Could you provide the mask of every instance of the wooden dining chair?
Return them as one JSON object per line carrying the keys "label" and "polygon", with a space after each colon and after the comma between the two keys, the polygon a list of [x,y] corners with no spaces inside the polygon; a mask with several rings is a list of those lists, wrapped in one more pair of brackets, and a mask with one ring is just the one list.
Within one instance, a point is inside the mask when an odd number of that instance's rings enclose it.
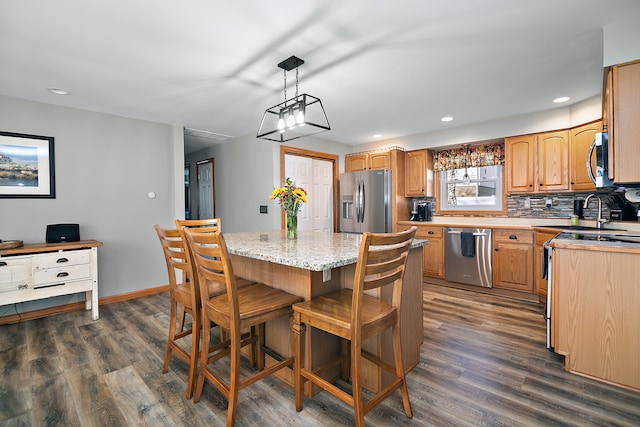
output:
{"label": "wooden dining chair", "polygon": [[[302,302],[293,305],[292,338],[294,358],[294,382],[296,411],[302,410],[304,382],[309,381],[314,383],[354,408],[356,426],[364,426],[364,416],[396,390],[400,389],[405,413],[408,418],[413,418],[405,377],[402,354],[400,322],[403,278],[410,245],[415,234],[416,226],[406,231],[395,233],[363,233],[352,289],[343,289]],[[305,331],[309,326],[340,337],[348,350],[339,356],[343,367],[343,375],[351,378],[352,394],[348,393],[320,376],[318,372],[302,365],[303,347]],[[363,357],[393,375],[393,381],[364,403],[363,392]],[[394,367],[377,356],[363,349],[362,342],[371,337],[379,335],[391,327],[392,333]],[[380,297],[382,287],[392,286],[391,302],[384,302]]]}
{"label": "wooden dining chair", "polygon": [[[198,352],[200,340],[201,323],[200,308],[201,301],[199,288],[196,283],[191,261],[181,234],[178,229],[163,229],[157,223],[154,227],[162,246],[168,273],[170,298],[169,331],[162,373],[167,373],[172,351],[189,364],[189,371],[186,392],[187,399],[192,398],[197,372]],[[180,345],[179,340],[191,334],[191,347],[187,348]],[[191,327],[185,331],[184,326],[186,312],[191,315],[192,320]],[[178,309],[180,309],[180,319],[178,328],[176,328]]]}
{"label": "wooden dining chair", "polygon": [[[193,402],[199,402],[205,377],[228,399],[227,426],[234,425],[239,390],[271,374],[292,364],[293,356],[280,358],[280,362],[265,368],[264,345],[264,323],[274,319],[292,315],[291,306],[303,298],[257,283],[241,288],[237,287],[232,265],[222,232],[200,233],[186,227],[183,231],[195,262],[196,272],[201,289],[203,334],[203,347],[209,345],[209,336],[208,329],[213,322],[230,332],[228,346],[212,354],[201,354],[199,371]],[[257,372],[240,379],[240,350],[243,340],[240,331],[258,326],[259,341],[257,361]],[[228,355],[230,360],[230,371],[228,383],[209,365]],[[206,297],[205,287],[210,283],[214,283],[225,288],[224,294],[210,298]]]}

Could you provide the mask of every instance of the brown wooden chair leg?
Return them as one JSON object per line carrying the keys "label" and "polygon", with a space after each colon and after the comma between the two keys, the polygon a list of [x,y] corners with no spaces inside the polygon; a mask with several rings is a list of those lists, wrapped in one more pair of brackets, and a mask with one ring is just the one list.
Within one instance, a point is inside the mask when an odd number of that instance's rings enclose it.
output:
{"label": "brown wooden chair leg", "polygon": [[196,377],[198,369],[199,346],[201,338],[202,328],[199,314],[195,316],[192,316],[191,335],[191,347],[189,363],[189,371],[186,392],[186,398],[189,399],[193,396],[193,392],[195,387]]}
{"label": "brown wooden chair leg", "polygon": [[171,357],[172,347],[174,340],[176,329],[176,324],[177,304],[175,300],[171,297],[169,323],[170,321],[169,327],[168,338],[163,368],[161,373],[167,373]]}
{"label": "brown wooden chair leg", "polygon": [[394,355],[396,371],[396,376],[402,380],[400,387],[404,410],[407,417],[412,418],[413,416],[407,387],[402,358],[401,339],[401,333],[399,325],[395,325],[392,329],[393,339]]}
{"label": "brown wooden chair leg", "polygon": [[185,306],[181,306],[181,310],[180,321],[178,328],[178,331],[181,332],[184,330],[184,326],[186,318],[186,311],[184,307]]}
{"label": "brown wooden chair leg", "polygon": [[264,323],[260,323],[256,328],[257,330],[257,341],[255,345],[257,351],[256,356],[257,366],[258,370],[263,370],[265,367],[265,355],[263,349],[265,342]]}
{"label": "brown wooden chair leg", "polygon": [[303,402],[303,397],[304,379],[301,375],[301,369],[304,357],[304,349],[303,344],[305,339],[306,325],[300,323],[300,315],[295,313],[291,321],[291,331],[292,353],[294,358],[293,369],[294,382],[295,402],[295,407],[298,412],[302,410]]}
{"label": "brown wooden chair leg", "polygon": [[364,408],[361,378],[361,364],[362,360],[361,355],[361,346],[359,342],[351,342],[351,363],[352,361],[351,369],[352,389],[353,403],[355,418],[355,425],[358,427],[364,427]]}
{"label": "brown wooden chair leg", "polygon": [[204,314],[201,319],[202,325],[201,324],[202,341],[201,345],[202,347],[202,351],[200,351],[200,366],[195,387],[194,397],[193,397],[195,404],[199,401],[203,387],[206,368],[208,363],[208,350],[210,346],[211,324],[210,320]]}
{"label": "brown wooden chair leg", "polygon": [[241,338],[241,333],[231,334],[230,373],[229,395],[228,400],[227,427],[233,427],[235,423],[235,418],[238,399],[238,394],[240,386],[240,361],[241,357],[240,353],[241,345],[240,346]]}

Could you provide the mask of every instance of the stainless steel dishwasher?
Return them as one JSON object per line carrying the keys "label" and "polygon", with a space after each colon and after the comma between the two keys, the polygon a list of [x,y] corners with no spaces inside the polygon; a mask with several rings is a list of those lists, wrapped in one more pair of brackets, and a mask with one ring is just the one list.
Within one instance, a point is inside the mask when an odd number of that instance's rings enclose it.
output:
{"label": "stainless steel dishwasher", "polygon": [[460,228],[445,227],[444,245],[445,249],[445,267],[444,278],[448,281],[490,288],[492,284],[492,230],[488,228]]}

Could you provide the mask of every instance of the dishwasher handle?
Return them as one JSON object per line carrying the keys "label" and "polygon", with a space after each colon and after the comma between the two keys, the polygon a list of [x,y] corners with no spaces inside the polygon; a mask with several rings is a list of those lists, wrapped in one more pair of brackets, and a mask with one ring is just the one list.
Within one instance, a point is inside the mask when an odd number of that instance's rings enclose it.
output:
{"label": "dishwasher handle", "polygon": [[[489,235],[485,232],[473,232],[473,235],[476,236],[483,236],[485,237]],[[448,231],[448,234],[456,234],[458,235],[462,233],[463,232],[459,231],[454,230],[452,231]]]}

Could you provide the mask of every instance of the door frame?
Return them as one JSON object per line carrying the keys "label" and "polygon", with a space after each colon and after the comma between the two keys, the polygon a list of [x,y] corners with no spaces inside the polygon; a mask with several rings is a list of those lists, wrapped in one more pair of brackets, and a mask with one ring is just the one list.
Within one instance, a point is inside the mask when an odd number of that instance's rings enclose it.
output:
{"label": "door frame", "polygon": [[[339,156],[333,154],[325,153],[280,145],[280,181],[281,183],[286,179],[285,174],[285,154],[293,155],[332,162],[333,178],[333,226],[334,232],[339,232],[338,201],[339,161]],[[285,226],[285,217],[284,212],[281,212],[281,223],[283,229]]]}

